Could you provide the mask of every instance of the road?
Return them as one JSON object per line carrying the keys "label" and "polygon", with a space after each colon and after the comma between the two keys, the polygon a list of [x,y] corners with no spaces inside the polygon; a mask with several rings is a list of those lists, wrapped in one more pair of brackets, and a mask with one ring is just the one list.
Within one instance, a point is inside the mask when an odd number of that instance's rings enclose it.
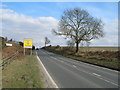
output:
{"label": "road", "polygon": [[113,70],[97,66],[85,63],[68,58],[58,55],[52,53],[44,50],[42,50],[41,49],[37,51],[39,57],[42,62],[50,75],[58,86],[60,88],[118,88],[118,71]]}

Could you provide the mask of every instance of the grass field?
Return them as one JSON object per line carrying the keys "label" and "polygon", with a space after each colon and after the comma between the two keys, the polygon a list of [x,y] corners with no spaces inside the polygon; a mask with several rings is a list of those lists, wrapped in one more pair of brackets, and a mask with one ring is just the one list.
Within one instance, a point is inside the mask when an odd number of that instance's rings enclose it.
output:
{"label": "grass field", "polygon": [[18,60],[19,59],[14,60],[8,65],[7,66],[3,71],[2,74],[3,78],[2,76],[3,80],[2,78],[3,85],[3,88],[42,88],[43,86],[43,84],[41,80],[39,67],[38,62],[38,61],[35,55],[27,55],[23,58]]}

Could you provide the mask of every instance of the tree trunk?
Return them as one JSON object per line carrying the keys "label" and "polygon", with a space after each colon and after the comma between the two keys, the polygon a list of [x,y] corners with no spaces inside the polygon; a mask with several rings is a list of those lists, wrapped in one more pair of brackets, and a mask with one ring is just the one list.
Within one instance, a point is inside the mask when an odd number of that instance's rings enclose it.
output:
{"label": "tree trunk", "polygon": [[79,44],[80,43],[76,42],[76,54],[78,52],[79,48]]}

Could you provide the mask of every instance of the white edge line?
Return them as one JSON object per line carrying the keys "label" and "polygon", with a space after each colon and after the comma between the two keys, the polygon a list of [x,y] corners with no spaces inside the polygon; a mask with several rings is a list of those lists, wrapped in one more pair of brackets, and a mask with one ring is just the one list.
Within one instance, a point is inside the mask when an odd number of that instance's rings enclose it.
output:
{"label": "white edge line", "polygon": [[58,88],[57,84],[55,82],[52,78],[43,64],[38,56],[37,52],[36,51],[37,58],[41,64],[44,70],[51,81],[55,87],[53,88]]}
{"label": "white edge line", "polygon": [[107,80],[100,77],[101,78],[98,78],[102,80],[110,83],[117,86],[118,87],[120,87],[118,84],[112,82]]}

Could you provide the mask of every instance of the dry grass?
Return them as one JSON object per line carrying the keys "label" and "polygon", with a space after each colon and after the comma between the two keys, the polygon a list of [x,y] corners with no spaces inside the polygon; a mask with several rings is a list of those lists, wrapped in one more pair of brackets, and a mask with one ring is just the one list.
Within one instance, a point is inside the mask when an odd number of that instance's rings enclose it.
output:
{"label": "dry grass", "polygon": [[3,75],[2,80],[3,84],[3,88],[42,88],[43,86],[42,80],[40,76],[41,76],[40,74],[39,65],[37,59],[35,55],[27,55],[27,56],[21,59],[16,59],[11,62],[13,63],[11,63],[3,70],[2,75]]}
{"label": "dry grass", "polygon": [[86,47],[83,47],[79,48],[79,52],[77,53],[75,53],[75,48],[65,47],[57,47],[53,46],[55,47],[46,47],[46,49],[53,50],[66,53],[67,54],[75,55],[78,56],[86,58],[92,58],[102,60],[108,60],[112,61],[110,60],[117,61],[118,59],[118,53],[120,53],[120,52],[119,52],[117,47],[88,47],[90,48]]}

